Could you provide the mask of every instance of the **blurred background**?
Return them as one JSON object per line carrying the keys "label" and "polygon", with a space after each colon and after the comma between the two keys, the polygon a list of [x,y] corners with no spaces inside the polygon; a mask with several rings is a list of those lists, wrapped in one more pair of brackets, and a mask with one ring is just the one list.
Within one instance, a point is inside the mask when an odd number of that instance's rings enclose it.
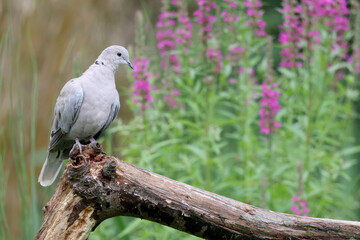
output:
{"label": "blurred background", "polygon": [[[6,183],[5,202],[5,206],[10,234],[15,239],[21,236],[21,230],[19,223],[21,216],[20,200],[17,177],[19,171],[15,158],[24,161],[23,171],[27,174],[35,170],[34,175],[37,178],[46,153],[49,137],[49,133],[55,101],[63,85],[70,79],[86,70],[94,61],[105,47],[116,44],[128,47],[134,44],[135,30],[135,12],[143,7],[149,1],[71,1],[5,0],[0,2],[1,69],[0,86],[0,126],[1,141],[0,150],[4,165],[4,178]],[[122,68],[117,72],[116,79],[119,90],[129,87],[129,82],[126,77],[127,69]],[[132,115],[126,104],[122,104],[121,118],[127,121]],[[157,11],[160,6],[160,1],[151,1],[150,11]],[[32,188],[29,181],[27,186],[20,186],[26,189]],[[31,159],[34,161],[34,168],[29,168]],[[41,200],[41,204],[45,204],[48,199]],[[156,12],[151,17],[156,20]]]}
{"label": "blurred background", "polygon": [[[1,0],[0,5],[0,163],[0,239],[32,239],[41,225],[42,215],[41,209],[51,197],[56,187],[54,183],[50,188],[42,189],[36,180],[45,159],[54,104],[61,88],[68,80],[79,75],[90,66],[105,47],[116,44],[127,47],[130,51],[130,59],[153,54],[156,50],[155,26],[158,20],[158,15],[171,1],[149,0],[70,1],[50,0]],[[352,219],[360,219],[359,209],[358,172],[358,160],[357,156],[360,140],[357,134],[360,125],[357,119],[358,103],[355,99],[351,114],[353,127],[348,134],[352,139],[348,154],[355,161],[351,164],[353,172],[343,169],[355,185],[348,188],[347,193],[358,201],[351,203],[353,208],[341,215],[331,214],[320,209],[343,208],[339,201],[321,201],[319,196],[325,192],[313,192],[307,196],[320,208],[309,215],[316,217],[332,217]],[[133,79],[130,70],[125,67],[120,67],[116,74],[116,82],[122,104],[115,126],[102,140],[106,151],[124,159],[134,151],[130,146],[127,151],[118,150],[120,146],[128,147],[131,143],[125,142],[115,135],[116,131],[132,132],[117,126],[133,121],[139,111],[133,111],[130,103]],[[91,237],[97,239],[172,239],[173,230],[163,230],[163,228],[151,227],[141,235],[131,237],[131,233],[141,228],[143,221],[126,218],[117,218],[101,225]],[[278,38],[283,18],[278,10],[282,8],[282,1],[272,1],[262,0],[263,19],[266,23],[266,33],[274,38],[272,57],[272,65],[277,66],[281,60]],[[275,210],[289,211],[270,203],[264,205],[264,187],[271,184],[271,180],[259,176],[258,180],[248,178],[249,187],[256,188],[257,199],[250,203]],[[182,181],[243,201],[251,202],[250,197],[243,199],[241,193],[232,195],[229,186],[239,186],[239,182],[224,182],[224,190],[219,191],[193,177],[191,181],[190,176]],[[191,17],[198,7],[197,1],[187,1],[186,10]],[[300,191],[297,187],[298,178],[294,176],[294,190],[290,190],[285,194],[291,204],[290,198]],[[144,161],[134,160],[139,166],[150,168],[152,159]],[[245,161],[240,154],[229,156],[235,163]],[[346,177],[338,179],[334,176],[334,184],[346,184]],[[166,176],[177,179],[180,170],[174,164],[174,175]],[[291,166],[294,170],[290,175],[296,175],[299,171],[296,167],[301,165],[297,162]],[[139,29],[140,19],[135,17],[142,11],[143,30]],[[268,196],[282,195],[284,189],[278,189]],[[141,50],[135,49],[135,39],[141,42]],[[156,238],[151,232],[164,234],[161,238]],[[156,52],[157,64],[160,70],[160,56]],[[319,168],[315,168],[316,177],[323,171]],[[212,163],[205,159],[209,166],[216,167],[216,163]],[[258,53],[262,56],[266,55],[265,48]],[[261,65],[260,60],[254,60],[256,66]],[[224,170],[223,174],[231,174],[231,170]],[[134,159],[144,156],[136,153]],[[179,235],[178,239],[184,239],[186,235]],[[316,150],[318,146],[314,143],[312,150]],[[163,164],[163,160],[156,162],[152,164]],[[283,199],[277,204],[281,205],[286,201]],[[285,76],[290,72],[279,72]],[[198,157],[202,154],[193,150]],[[263,157],[277,157],[264,154]],[[139,37],[139,33],[144,34],[144,38]],[[349,44],[355,41],[350,37]],[[266,40],[259,44],[265,46]],[[182,97],[190,96],[183,93]],[[261,159],[260,155],[253,158]],[[215,123],[214,131],[217,135]],[[136,134],[138,130],[131,133]]]}

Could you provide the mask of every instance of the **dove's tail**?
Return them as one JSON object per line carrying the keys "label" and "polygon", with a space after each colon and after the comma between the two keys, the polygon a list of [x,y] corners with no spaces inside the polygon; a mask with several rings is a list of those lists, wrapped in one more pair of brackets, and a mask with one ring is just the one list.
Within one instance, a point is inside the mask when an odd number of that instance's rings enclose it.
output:
{"label": "dove's tail", "polygon": [[64,157],[57,151],[49,151],[45,162],[43,165],[41,172],[39,176],[38,181],[43,187],[49,186],[53,183],[57,176],[62,166],[63,161]]}

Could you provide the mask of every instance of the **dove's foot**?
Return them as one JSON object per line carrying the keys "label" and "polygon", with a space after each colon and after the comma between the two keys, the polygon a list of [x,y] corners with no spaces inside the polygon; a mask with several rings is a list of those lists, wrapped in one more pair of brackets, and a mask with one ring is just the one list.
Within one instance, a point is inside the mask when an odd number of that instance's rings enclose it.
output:
{"label": "dove's foot", "polygon": [[74,157],[78,155],[78,154],[82,154],[82,148],[85,148],[86,146],[87,145],[82,145],[77,137],[76,139],[75,137],[75,143],[70,151],[69,155],[70,157]]}
{"label": "dove's foot", "polygon": [[106,152],[104,152],[101,144],[96,141],[92,136],[90,139],[91,144],[90,142],[90,146],[94,149],[95,152],[105,154],[106,156]]}

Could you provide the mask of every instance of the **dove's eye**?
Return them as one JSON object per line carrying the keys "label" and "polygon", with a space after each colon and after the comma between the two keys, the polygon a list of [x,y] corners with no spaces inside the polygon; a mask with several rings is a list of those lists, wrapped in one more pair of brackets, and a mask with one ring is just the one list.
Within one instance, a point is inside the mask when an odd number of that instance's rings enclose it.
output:
{"label": "dove's eye", "polygon": [[119,56],[123,55],[121,53],[117,53],[117,56],[121,57]]}

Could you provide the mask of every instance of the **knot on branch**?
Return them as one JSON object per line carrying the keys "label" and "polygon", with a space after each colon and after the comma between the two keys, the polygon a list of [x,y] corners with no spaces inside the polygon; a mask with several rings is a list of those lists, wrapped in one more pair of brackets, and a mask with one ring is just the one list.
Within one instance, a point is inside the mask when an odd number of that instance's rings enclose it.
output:
{"label": "knot on branch", "polygon": [[101,182],[97,180],[90,174],[88,175],[91,162],[90,156],[78,155],[74,159],[70,159],[72,165],[68,165],[67,174],[68,179],[76,194],[82,197],[86,200],[91,200],[96,199],[102,196],[101,190],[103,186]]}
{"label": "knot on branch", "polygon": [[93,178],[90,174],[90,176],[86,175],[79,181],[73,184],[72,186],[76,194],[80,196],[86,200],[96,200],[100,202],[103,202],[106,195],[102,182],[97,179]]}
{"label": "knot on branch", "polygon": [[105,153],[102,148],[102,145],[101,144],[97,142],[94,142],[89,144],[92,149],[93,149],[94,153],[98,154],[102,153],[105,154]]}
{"label": "knot on branch", "polygon": [[90,161],[88,161],[84,155],[78,155],[73,158],[70,158],[71,165],[67,165],[69,166],[67,170],[67,176],[70,182],[75,182],[81,180],[85,175],[88,171],[90,166]]}
{"label": "knot on branch", "polygon": [[116,161],[113,159],[105,157],[101,144],[95,142],[83,147],[83,153],[71,157],[68,165],[67,166],[67,176],[70,184],[74,190],[75,193],[81,197],[86,201],[94,201],[100,203],[105,202],[106,192],[104,192],[108,189],[109,179],[111,182],[114,178],[116,170]]}
{"label": "knot on branch", "polygon": [[116,161],[112,159],[110,159],[105,163],[102,173],[105,178],[110,178],[110,179],[114,178],[116,170]]}

